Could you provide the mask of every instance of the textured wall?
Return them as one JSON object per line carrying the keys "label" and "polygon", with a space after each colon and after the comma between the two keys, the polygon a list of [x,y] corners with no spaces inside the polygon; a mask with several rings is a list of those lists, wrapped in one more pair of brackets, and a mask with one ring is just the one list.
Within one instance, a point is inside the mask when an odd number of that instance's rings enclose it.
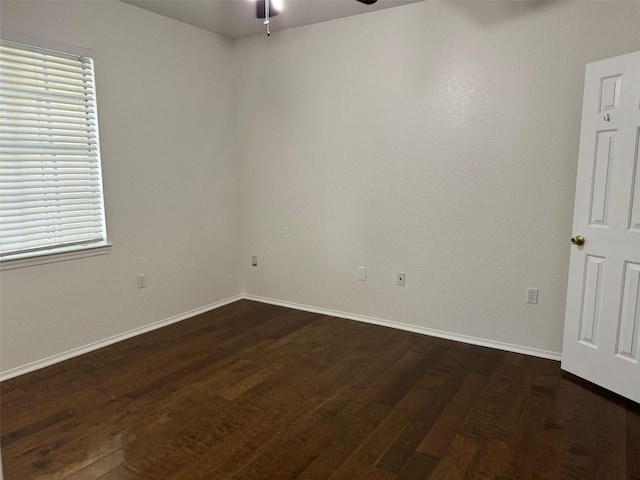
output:
{"label": "textured wall", "polygon": [[[239,293],[239,210],[233,115],[233,47],[229,40],[119,2],[2,2],[2,29],[95,50],[96,74],[108,234],[113,247],[109,255],[5,271],[1,275],[1,367],[4,371],[195,309]],[[147,273],[147,288],[136,289],[136,273]]]}
{"label": "textured wall", "polygon": [[[246,293],[558,352],[561,343],[584,67],[588,62],[640,49],[640,3],[426,2],[238,41],[231,41],[119,2],[1,2],[1,26],[8,30],[95,50],[107,218],[113,251],[108,255],[3,272],[0,277],[0,369],[4,371],[198,308],[241,292],[241,274]],[[540,287],[540,305],[525,304],[525,289]],[[148,288],[137,291],[134,278],[139,271],[147,274]],[[368,267],[368,281],[356,281],[356,266]],[[407,272],[407,286],[395,287],[395,272]],[[260,267],[250,268],[249,255],[259,254]],[[240,262],[240,217],[242,221],[242,268]]]}
{"label": "textured wall", "polygon": [[[238,124],[242,187],[243,275],[246,293],[556,352],[561,350],[584,70],[588,62],[640,49],[640,4],[604,2],[425,2],[368,14],[243,40],[237,43]],[[540,288],[539,305],[526,304],[526,287]],[[368,267],[367,282],[356,281],[356,266]],[[395,272],[406,272],[406,287],[395,287]],[[260,266],[252,269],[248,256],[258,254]]]}

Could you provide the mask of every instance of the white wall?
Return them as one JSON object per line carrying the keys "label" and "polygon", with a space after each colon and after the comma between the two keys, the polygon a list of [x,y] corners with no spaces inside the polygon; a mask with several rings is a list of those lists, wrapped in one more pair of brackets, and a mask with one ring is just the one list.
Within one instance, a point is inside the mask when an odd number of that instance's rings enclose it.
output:
{"label": "white wall", "polygon": [[[15,32],[95,50],[107,218],[113,249],[109,255],[2,272],[0,279],[0,370],[4,372],[222,300],[244,291],[250,294],[557,352],[561,343],[584,67],[587,62],[640,49],[640,3],[425,2],[234,42],[119,2],[1,2],[1,27]],[[540,305],[524,304],[528,286],[540,287]],[[368,266],[368,281],[354,280],[358,264]],[[147,273],[148,288],[135,289],[137,272]],[[395,272],[407,272],[407,286],[394,287]],[[259,268],[249,267],[249,255],[259,254]],[[242,258],[239,242],[242,225]]]}
{"label": "white wall", "polygon": [[[236,44],[239,151],[242,192],[242,245],[244,290],[249,294],[389,320],[553,352],[561,350],[584,70],[586,63],[640,49],[640,3],[586,2],[554,3],[492,2],[425,2],[368,14],[242,40]],[[526,304],[526,287],[540,288],[539,305]],[[356,281],[356,266],[368,267],[367,282]],[[395,287],[395,272],[406,272],[406,287]],[[249,255],[259,255],[259,268],[250,267]]]}
{"label": "white wall", "polygon": [[[113,247],[109,255],[6,271],[1,274],[1,322],[0,367],[3,372],[225,299],[240,293],[238,184],[235,148],[232,41],[120,2],[1,2],[2,29],[95,50],[96,74],[108,234]],[[147,273],[147,289],[136,289],[136,273]]]}

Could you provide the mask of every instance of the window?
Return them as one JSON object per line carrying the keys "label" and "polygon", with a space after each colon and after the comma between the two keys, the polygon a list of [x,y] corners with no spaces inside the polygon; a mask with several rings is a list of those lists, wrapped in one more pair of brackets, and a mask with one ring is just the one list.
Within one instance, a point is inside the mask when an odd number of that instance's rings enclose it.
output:
{"label": "window", "polygon": [[0,260],[6,260],[72,251],[106,245],[106,225],[104,211],[93,63],[91,58],[41,48],[0,39]]}

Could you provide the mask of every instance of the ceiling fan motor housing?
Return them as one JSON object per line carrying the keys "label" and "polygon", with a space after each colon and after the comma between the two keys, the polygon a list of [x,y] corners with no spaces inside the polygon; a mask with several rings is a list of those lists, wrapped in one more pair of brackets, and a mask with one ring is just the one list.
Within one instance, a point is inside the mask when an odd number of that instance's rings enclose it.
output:
{"label": "ceiling fan motor housing", "polygon": [[[263,19],[265,18],[265,4],[266,0],[256,0],[256,17]],[[271,1],[269,7],[269,16],[272,17],[277,16],[280,12],[274,5]],[[377,2],[377,0],[357,0],[357,1],[367,5],[371,5]]]}
{"label": "ceiling fan motor housing", "polygon": [[[265,6],[266,0],[256,0],[256,17],[263,19],[265,18]],[[269,7],[269,17],[275,17],[280,13],[278,9],[275,8],[272,2],[270,2]],[[371,0],[366,0],[369,1]]]}

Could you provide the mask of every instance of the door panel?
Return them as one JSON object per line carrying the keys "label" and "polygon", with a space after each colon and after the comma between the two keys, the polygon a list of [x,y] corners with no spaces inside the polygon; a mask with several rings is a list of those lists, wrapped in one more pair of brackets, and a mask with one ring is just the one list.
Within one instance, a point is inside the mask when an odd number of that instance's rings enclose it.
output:
{"label": "door panel", "polygon": [[636,142],[634,160],[634,169],[632,191],[630,205],[631,203],[631,212],[629,225],[629,229],[638,230],[640,231],[640,168],[638,168],[638,160],[640,153],[640,128],[639,126],[636,136]]}
{"label": "door panel", "polygon": [[584,280],[582,296],[582,304],[580,322],[580,330],[579,341],[584,344],[597,348],[597,334],[602,312],[602,294],[604,290],[604,277],[605,259],[593,256],[587,256],[584,272]]}
{"label": "door panel", "polygon": [[573,227],[573,234],[585,236],[585,245],[571,247],[562,368],[640,403],[640,169],[638,162],[640,143],[640,52],[589,64],[586,69]]}
{"label": "door panel", "polygon": [[625,273],[623,283],[622,305],[619,323],[616,350],[616,354],[622,358],[630,361],[636,363],[638,362],[638,337],[640,333],[640,264],[625,262]]}
{"label": "door panel", "polygon": [[620,98],[620,89],[622,77],[620,74],[612,77],[604,78],[601,80],[600,99],[600,113],[618,109]]}
{"label": "door panel", "polygon": [[611,185],[610,186],[611,177],[610,172],[615,143],[616,134],[616,130],[597,131],[593,174],[590,211],[590,224],[606,226],[608,213],[608,202]]}

